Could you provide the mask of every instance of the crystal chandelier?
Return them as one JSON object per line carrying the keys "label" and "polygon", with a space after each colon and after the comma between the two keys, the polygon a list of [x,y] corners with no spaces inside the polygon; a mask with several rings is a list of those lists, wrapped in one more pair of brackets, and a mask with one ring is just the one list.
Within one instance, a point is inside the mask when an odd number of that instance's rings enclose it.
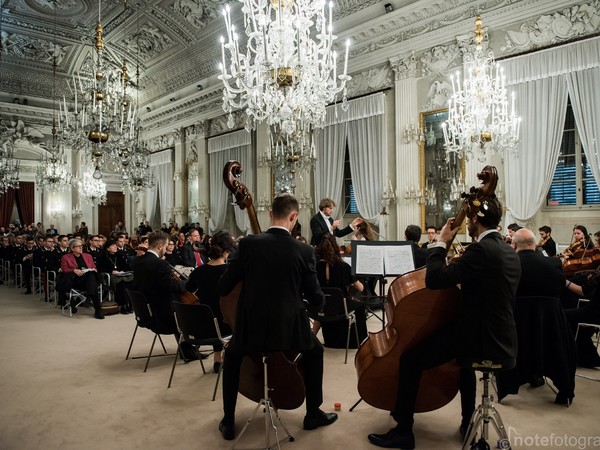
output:
{"label": "crystal chandelier", "polygon": [[[241,9],[244,14],[244,31],[247,36],[244,49],[230,13],[228,4],[223,11],[228,38],[221,37],[222,59],[219,78],[224,82],[223,99],[223,109],[229,116],[228,126],[233,127],[232,111],[236,109],[244,109],[247,115],[247,129],[253,129],[257,122],[265,121],[278,132],[290,137],[299,132],[307,133],[310,127],[319,128],[324,126],[326,104],[334,101],[338,93],[343,91],[344,108],[347,109],[346,84],[351,78],[347,73],[349,42],[347,40],[343,73],[337,76],[337,53],[331,49],[335,37],[332,32],[333,3],[329,2],[327,9],[325,0],[238,0],[244,4]],[[226,52],[230,58],[227,64]]]}
{"label": "crystal chandelier", "polygon": [[0,195],[4,194],[7,190],[12,188],[15,189],[19,188],[19,179],[20,159],[15,157],[14,139],[11,137],[7,137],[3,136],[0,146]]}
{"label": "crystal chandelier", "polygon": [[126,148],[133,142],[135,135],[136,111],[129,93],[130,82],[126,60],[119,69],[110,67],[104,57],[104,49],[103,28],[101,20],[101,0],[98,0],[98,19],[95,38],[93,65],[90,73],[79,73],[68,82],[74,101],[72,110],[68,109],[66,99],[63,99],[64,132],[67,145],[78,150],[91,147],[91,153],[97,167],[101,166],[106,159],[117,158],[119,150]]}
{"label": "crystal chandelier", "polygon": [[95,178],[93,174],[95,170],[88,169],[83,174],[83,178],[77,181],[77,185],[79,189],[79,200],[80,204],[83,202],[95,206],[106,203],[107,199],[106,195],[107,193],[106,184],[100,179]]}
{"label": "crystal chandelier", "polygon": [[[70,189],[72,178],[64,148],[63,135],[57,131],[57,126],[56,119],[57,115],[56,108],[56,73],[57,65],[56,58],[57,52],[53,51],[53,81],[52,92],[53,102],[52,135],[51,142],[47,152],[43,153],[37,168],[36,177],[36,187],[40,190],[52,192],[64,191]],[[56,26],[55,24],[53,46],[56,47]],[[58,117],[58,127],[61,128],[60,111]],[[56,18],[56,5],[55,7],[55,20]]]}
{"label": "crystal chandelier", "polygon": [[515,113],[513,93],[509,109],[503,71],[496,62],[492,50],[485,55],[481,45],[484,35],[481,18],[477,16],[476,20],[475,39],[476,47],[473,56],[466,54],[464,68],[465,78],[461,86],[460,73],[456,73],[456,80],[452,77],[453,94],[449,101],[449,118],[443,125],[446,154],[455,153],[461,158],[469,159],[475,155],[481,160],[485,160],[488,149],[501,155],[507,150],[516,155],[520,123],[521,119]]}

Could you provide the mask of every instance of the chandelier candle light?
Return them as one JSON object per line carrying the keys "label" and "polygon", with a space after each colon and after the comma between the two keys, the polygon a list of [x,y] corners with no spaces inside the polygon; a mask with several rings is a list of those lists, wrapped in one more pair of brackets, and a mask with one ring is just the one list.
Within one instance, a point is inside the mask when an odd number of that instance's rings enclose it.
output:
{"label": "chandelier candle light", "polygon": [[[230,7],[226,4],[223,13],[228,36],[220,38],[222,49],[222,60],[219,78],[224,82],[223,99],[223,109],[229,116],[228,126],[233,127],[232,110],[245,109],[247,116],[247,129],[254,129],[257,122],[266,121],[275,131],[291,137],[299,131],[308,133],[310,128],[323,128],[326,113],[325,108],[327,104],[333,102],[339,92],[343,91],[343,108],[347,110],[346,83],[352,78],[347,75],[348,56],[350,43],[346,41],[343,74],[337,76],[337,53],[331,49],[336,36],[332,34],[333,3],[322,0],[239,0],[243,5],[241,9],[244,14],[244,30],[247,35],[245,50],[240,47],[240,37],[232,21]],[[229,54],[229,64],[225,55]]]}
{"label": "chandelier candle light", "polygon": [[509,108],[503,70],[495,60],[492,50],[485,56],[482,49],[484,33],[481,18],[477,15],[475,35],[476,48],[473,56],[465,54],[465,78],[462,86],[459,72],[451,78],[453,94],[449,101],[449,113],[448,120],[442,124],[447,155],[454,152],[461,158],[469,159],[476,155],[481,161],[485,160],[488,149],[503,156],[505,151],[509,151],[516,157],[519,131],[521,119],[515,113],[515,98],[513,92]]}

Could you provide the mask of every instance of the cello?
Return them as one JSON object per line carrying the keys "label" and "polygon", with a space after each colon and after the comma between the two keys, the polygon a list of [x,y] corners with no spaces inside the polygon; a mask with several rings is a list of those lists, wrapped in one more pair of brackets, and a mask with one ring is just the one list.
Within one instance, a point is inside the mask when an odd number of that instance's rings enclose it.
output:
{"label": "cello", "polygon": [[[460,298],[459,288],[455,287],[439,290],[430,290],[425,287],[426,268],[421,268],[396,278],[390,285],[385,307],[388,320],[385,328],[376,333],[370,333],[358,350],[355,357],[355,365],[358,377],[358,390],[361,398],[374,407],[392,412],[396,405],[397,391],[400,367],[399,361],[403,353],[429,337],[436,331],[452,321],[457,317]],[[423,371],[414,412],[426,412],[440,408],[450,402],[458,391],[460,366],[453,360],[439,366]],[[479,188],[472,187],[469,193],[462,193],[463,202],[452,226],[453,230],[460,227],[466,216],[478,213],[471,210],[471,204],[477,207],[488,197],[493,195],[497,182],[497,173],[495,167],[487,166],[477,175],[482,184]]]}
{"label": "cello", "polygon": [[[269,388],[271,400],[278,409],[291,410],[301,406],[305,398],[305,390],[302,369],[298,363],[300,354],[288,354],[288,352],[274,352],[269,357],[268,372]],[[252,197],[248,189],[240,180],[242,172],[241,164],[237,161],[229,161],[225,166],[223,172],[223,180],[225,185],[235,197],[236,203],[242,210],[246,210],[250,220],[252,232],[260,235],[261,230],[253,204]],[[260,402],[264,394],[263,365],[260,355],[244,355],[240,371],[240,379],[238,392],[253,401]],[[242,288],[241,282],[226,296],[221,297],[220,304],[224,322],[229,324],[234,330],[238,302]]]}

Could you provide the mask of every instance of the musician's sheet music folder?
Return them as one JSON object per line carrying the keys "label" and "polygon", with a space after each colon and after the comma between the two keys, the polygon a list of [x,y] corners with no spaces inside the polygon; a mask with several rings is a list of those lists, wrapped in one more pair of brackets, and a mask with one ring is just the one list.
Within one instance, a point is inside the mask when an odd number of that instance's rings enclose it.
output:
{"label": "musician's sheet music folder", "polygon": [[414,262],[411,242],[405,241],[351,241],[352,275],[398,276],[413,270],[414,270]]}

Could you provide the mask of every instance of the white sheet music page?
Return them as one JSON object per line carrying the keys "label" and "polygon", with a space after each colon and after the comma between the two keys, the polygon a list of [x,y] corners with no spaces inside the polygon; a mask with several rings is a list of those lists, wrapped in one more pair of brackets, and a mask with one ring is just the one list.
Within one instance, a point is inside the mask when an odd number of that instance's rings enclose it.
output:
{"label": "white sheet music page", "polygon": [[356,248],[357,253],[356,258],[356,273],[367,275],[379,275],[384,274],[384,247],[380,246],[358,245]]}
{"label": "white sheet music page", "polygon": [[385,272],[386,274],[401,275],[415,269],[412,249],[412,245],[399,245],[397,246],[384,246],[384,256]]}

